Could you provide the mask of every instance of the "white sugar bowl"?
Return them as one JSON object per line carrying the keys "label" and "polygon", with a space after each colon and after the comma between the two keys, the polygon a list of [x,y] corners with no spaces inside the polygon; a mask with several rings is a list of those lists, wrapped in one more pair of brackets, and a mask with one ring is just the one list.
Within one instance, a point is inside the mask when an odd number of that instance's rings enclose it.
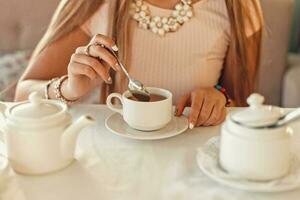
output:
{"label": "white sugar bowl", "polygon": [[273,106],[263,105],[264,97],[258,94],[252,94],[247,101],[250,106],[242,111],[234,113],[228,116],[226,121],[222,127],[221,132],[220,157],[220,163],[221,167],[230,173],[250,180],[261,181],[266,181],[279,178],[287,174],[290,166],[291,148],[291,140],[292,130],[288,125],[276,127],[268,127],[268,126],[277,122],[284,114],[281,108]]}

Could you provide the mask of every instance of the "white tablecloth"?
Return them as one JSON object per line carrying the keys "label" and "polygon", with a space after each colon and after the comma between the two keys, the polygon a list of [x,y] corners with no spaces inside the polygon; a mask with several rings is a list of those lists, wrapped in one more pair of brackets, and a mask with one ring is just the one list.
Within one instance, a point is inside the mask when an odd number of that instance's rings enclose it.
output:
{"label": "white tablecloth", "polygon": [[[22,190],[28,200],[97,200],[101,199],[106,200],[198,200],[292,200],[300,200],[300,190],[288,192],[271,194],[255,193],[245,192],[225,187],[218,184],[211,180],[202,173],[198,167],[195,159],[196,153],[196,149],[202,145],[210,138],[219,134],[219,127],[201,128],[190,130],[183,134],[169,139],[154,141],[139,141],[123,138],[115,135],[106,130],[104,123],[105,119],[112,113],[105,106],[93,105],[81,105],[73,108],[72,112],[76,118],[83,114],[89,114],[93,116],[97,119],[97,124],[82,131],[79,137],[76,155],[78,160],[62,171],[44,176],[27,176],[17,175],[17,179]],[[300,136],[294,138],[300,150]]]}

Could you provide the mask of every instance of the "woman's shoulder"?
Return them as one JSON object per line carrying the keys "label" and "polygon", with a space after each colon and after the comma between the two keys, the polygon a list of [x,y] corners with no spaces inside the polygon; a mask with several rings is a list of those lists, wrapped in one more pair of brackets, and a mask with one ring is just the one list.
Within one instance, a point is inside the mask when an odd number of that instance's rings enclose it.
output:
{"label": "woman's shoulder", "polygon": [[97,34],[110,35],[111,35],[112,31],[112,26],[115,13],[115,11],[117,0],[108,0],[110,1],[105,0],[99,7],[91,17],[85,22],[81,25],[81,28],[87,35],[92,36]]}

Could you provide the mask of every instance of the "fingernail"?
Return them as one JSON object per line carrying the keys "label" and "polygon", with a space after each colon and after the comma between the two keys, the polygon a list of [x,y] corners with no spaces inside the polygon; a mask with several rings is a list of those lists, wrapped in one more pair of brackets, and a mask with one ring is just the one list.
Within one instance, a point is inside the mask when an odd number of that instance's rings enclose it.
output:
{"label": "fingernail", "polygon": [[119,50],[117,46],[115,44],[113,47],[112,45],[112,50],[114,50],[116,52]]}
{"label": "fingernail", "polygon": [[194,124],[192,123],[189,124],[189,129],[193,129],[194,128]]}
{"label": "fingernail", "polygon": [[112,84],[112,79],[113,78],[109,77],[106,82],[108,84]]}

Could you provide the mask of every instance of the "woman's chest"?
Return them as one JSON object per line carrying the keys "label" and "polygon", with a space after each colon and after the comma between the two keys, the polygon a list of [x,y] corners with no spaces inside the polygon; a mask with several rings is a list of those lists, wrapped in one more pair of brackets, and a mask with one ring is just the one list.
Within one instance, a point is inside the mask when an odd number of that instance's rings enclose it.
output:
{"label": "woman's chest", "polygon": [[[132,74],[137,77],[141,77],[145,79],[149,78],[149,84],[153,79],[153,73],[157,76],[163,77],[161,82],[166,82],[168,77],[171,85],[176,80],[183,79],[180,81],[184,84],[188,82],[195,86],[197,85],[204,86],[213,84],[218,80],[221,72],[228,47],[230,41],[228,31],[230,27],[227,16],[223,12],[218,12],[210,7],[198,7],[193,18],[189,21],[181,26],[176,32],[169,33],[162,37],[155,34],[149,30],[145,30],[138,27],[135,21],[130,21],[131,39],[129,69]],[[159,81],[157,77],[153,83]]]}
{"label": "woman's chest", "polygon": [[164,36],[160,36],[151,32],[151,30],[140,29],[134,20],[130,20],[130,29],[131,37],[130,50],[131,62],[133,64],[143,58],[143,60],[151,60],[155,59],[164,63],[168,63],[173,62],[187,65],[191,65],[195,62],[210,60],[213,59],[217,61],[222,61],[224,58],[230,41],[229,36],[230,25],[225,6],[220,6],[220,1],[218,0],[219,4],[214,4],[215,0],[211,0],[201,4],[199,2],[196,8],[194,8],[194,15],[189,21],[185,23],[175,32],[168,33]]}

